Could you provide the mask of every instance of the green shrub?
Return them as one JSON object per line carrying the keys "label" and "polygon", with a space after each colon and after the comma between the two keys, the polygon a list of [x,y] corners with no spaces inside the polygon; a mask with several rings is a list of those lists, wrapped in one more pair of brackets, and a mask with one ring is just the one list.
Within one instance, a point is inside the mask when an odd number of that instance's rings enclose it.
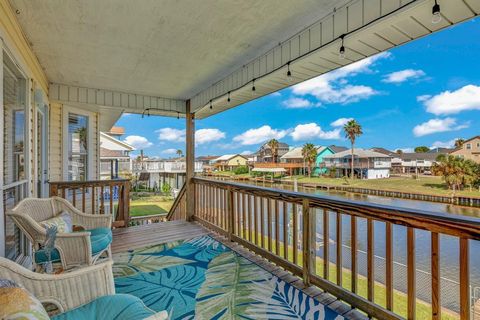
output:
{"label": "green shrub", "polygon": [[249,172],[249,170],[247,166],[239,166],[234,169],[234,173],[237,175],[240,174],[245,174]]}
{"label": "green shrub", "polygon": [[171,189],[172,189],[170,185],[171,184],[165,183],[163,183],[161,189],[162,193],[166,194],[170,194],[171,193]]}

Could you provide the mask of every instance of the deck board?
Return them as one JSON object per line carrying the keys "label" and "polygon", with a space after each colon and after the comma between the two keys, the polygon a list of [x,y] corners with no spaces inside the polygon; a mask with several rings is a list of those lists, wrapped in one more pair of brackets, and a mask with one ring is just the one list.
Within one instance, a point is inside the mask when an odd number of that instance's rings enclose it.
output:
{"label": "deck board", "polygon": [[367,317],[329,294],[314,286],[306,287],[300,278],[271,263],[262,257],[253,253],[240,245],[210,231],[197,223],[187,222],[183,220],[165,222],[133,227],[117,229],[113,230],[113,235],[112,252],[115,253],[173,241],[186,240],[195,237],[208,234],[234,251],[257,264],[281,279],[307,294],[321,303],[327,305],[333,310],[342,315],[347,319],[368,319]]}

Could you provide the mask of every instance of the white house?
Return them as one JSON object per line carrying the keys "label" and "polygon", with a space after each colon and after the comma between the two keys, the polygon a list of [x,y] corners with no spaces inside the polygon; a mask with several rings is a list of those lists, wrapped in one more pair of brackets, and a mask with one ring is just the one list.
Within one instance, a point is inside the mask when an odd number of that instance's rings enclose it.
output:
{"label": "white house", "polygon": [[[358,148],[354,148],[354,159],[353,161],[354,175],[360,178],[367,179],[377,179],[390,177],[390,171],[392,164],[392,157],[375,151]],[[324,156],[325,166],[330,171],[335,170],[336,176],[350,176],[352,157],[351,149],[334,154]]]}

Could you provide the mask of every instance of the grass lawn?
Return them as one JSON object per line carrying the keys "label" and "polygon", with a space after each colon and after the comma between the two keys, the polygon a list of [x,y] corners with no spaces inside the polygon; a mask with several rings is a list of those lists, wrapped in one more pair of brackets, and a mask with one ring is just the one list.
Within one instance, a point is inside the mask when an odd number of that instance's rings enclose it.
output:
{"label": "grass lawn", "polygon": [[150,196],[146,197],[141,197],[130,202],[130,216],[140,216],[162,214],[167,214],[173,204],[173,198],[169,197],[159,196]]}
{"label": "grass lawn", "polygon": [[[440,177],[433,176],[431,177],[421,177],[418,179],[414,179],[410,177],[393,177],[386,179],[373,179],[367,180],[355,179],[353,180],[340,178],[314,177],[310,178],[302,176],[296,176],[298,182],[307,183],[315,183],[327,185],[337,185],[357,187],[376,189],[398,191],[429,194],[442,195],[452,195],[452,190],[447,189],[445,184]],[[476,189],[468,190],[470,189],[464,189],[466,190],[457,191],[457,195],[472,196],[480,197],[480,192]]]}

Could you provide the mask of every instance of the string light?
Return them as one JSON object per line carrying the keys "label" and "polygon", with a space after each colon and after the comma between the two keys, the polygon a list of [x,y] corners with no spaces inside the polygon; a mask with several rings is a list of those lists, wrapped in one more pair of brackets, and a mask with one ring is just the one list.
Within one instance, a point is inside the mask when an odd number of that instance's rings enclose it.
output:
{"label": "string light", "polygon": [[[278,71],[287,66],[287,77],[293,81],[294,79],[291,75],[292,73],[289,67],[289,64],[296,61],[301,59],[329,45],[334,43],[339,40],[341,40],[341,45],[339,49],[339,58],[342,59],[346,58],[345,54],[346,50],[344,43],[345,36],[349,35],[374,24],[385,17],[385,16],[380,16],[365,24],[349,31],[349,32],[331,40],[300,55],[291,60],[287,63],[279,66],[259,76],[261,78],[268,76]],[[440,5],[438,4],[438,0],[435,0],[435,4],[432,8],[433,19],[432,20],[433,23],[438,23],[442,18],[440,11]],[[230,102],[230,96],[232,91],[234,92],[242,89],[248,86],[250,82],[246,82],[232,89],[228,93],[227,102]],[[404,4],[395,9],[387,15],[388,16],[392,15],[403,10],[413,2],[413,1]],[[257,79],[252,79],[252,86],[251,90],[252,96],[256,96],[255,80]],[[219,99],[225,96],[222,94],[213,98],[214,99]],[[279,46],[283,45],[280,42]]]}
{"label": "string light", "polygon": [[290,82],[294,81],[293,80],[292,74],[290,68],[290,62],[288,62],[287,65],[287,80]]}
{"label": "string light", "polygon": [[344,40],[344,36],[346,35],[342,35],[341,37],[340,35],[341,42],[341,46],[339,50],[339,58],[341,59],[345,59],[345,53]]}
{"label": "string light", "polygon": [[177,118],[178,120],[180,118],[179,114],[180,114],[177,110]]}
{"label": "string light", "polygon": [[210,109],[213,109],[212,102],[212,100],[210,100]]}
{"label": "string light", "polygon": [[442,18],[440,10],[440,6],[437,1],[438,0],[435,0],[435,3],[433,7],[432,8],[432,23],[434,24],[438,24],[440,21],[441,23]]}

